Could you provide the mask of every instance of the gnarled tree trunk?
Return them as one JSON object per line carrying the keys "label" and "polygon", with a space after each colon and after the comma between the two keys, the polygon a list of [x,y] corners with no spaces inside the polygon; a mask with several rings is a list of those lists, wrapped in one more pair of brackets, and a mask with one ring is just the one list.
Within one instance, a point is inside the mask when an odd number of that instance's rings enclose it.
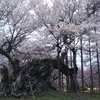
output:
{"label": "gnarled tree trunk", "polygon": [[13,73],[15,76],[19,73],[20,67],[19,63],[20,63],[18,59],[15,59],[14,56],[13,58],[9,52],[5,51],[1,48],[0,49],[0,54],[4,55],[6,58],[7,56],[7,58],[13,67]]}

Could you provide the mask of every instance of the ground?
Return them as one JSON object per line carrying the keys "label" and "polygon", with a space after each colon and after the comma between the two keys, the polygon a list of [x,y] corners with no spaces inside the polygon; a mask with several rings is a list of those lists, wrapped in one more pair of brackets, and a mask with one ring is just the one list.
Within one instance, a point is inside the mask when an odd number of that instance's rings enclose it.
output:
{"label": "ground", "polygon": [[[35,98],[30,97],[26,97],[18,98],[17,100],[100,100],[100,93],[92,93],[94,94],[90,93],[83,93],[85,94],[81,93],[76,93],[78,94],[74,93],[60,92],[48,91],[47,93],[39,94],[34,97]],[[13,98],[9,97],[10,98],[0,98],[0,100],[16,100],[16,99],[17,98]]]}

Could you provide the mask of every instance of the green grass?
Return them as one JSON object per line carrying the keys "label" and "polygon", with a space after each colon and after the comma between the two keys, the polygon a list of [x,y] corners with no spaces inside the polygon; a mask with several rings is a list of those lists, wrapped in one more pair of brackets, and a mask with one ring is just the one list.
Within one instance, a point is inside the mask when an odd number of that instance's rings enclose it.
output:
{"label": "green grass", "polygon": [[17,98],[0,98],[0,100],[100,100],[100,93],[92,93],[94,94],[90,93],[83,93],[85,94],[81,93],[76,94],[74,93],[60,92],[49,91],[49,92],[41,94],[36,95],[33,99],[32,97],[21,98],[15,99]]}

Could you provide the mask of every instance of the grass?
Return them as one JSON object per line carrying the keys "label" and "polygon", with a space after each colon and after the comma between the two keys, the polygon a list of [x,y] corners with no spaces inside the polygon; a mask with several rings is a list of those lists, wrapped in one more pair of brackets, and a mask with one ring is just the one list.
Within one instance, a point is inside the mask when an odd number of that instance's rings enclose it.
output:
{"label": "grass", "polygon": [[9,98],[11,97],[7,98],[0,98],[0,100],[100,100],[100,93],[92,93],[94,94],[90,93],[83,93],[85,94],[81,93],[76,94],[74,93],[60,92],[49,91],[49,92],[41,94],[36,95],[33,99],[32,97],[21,98],[15,99],[17,98]]}

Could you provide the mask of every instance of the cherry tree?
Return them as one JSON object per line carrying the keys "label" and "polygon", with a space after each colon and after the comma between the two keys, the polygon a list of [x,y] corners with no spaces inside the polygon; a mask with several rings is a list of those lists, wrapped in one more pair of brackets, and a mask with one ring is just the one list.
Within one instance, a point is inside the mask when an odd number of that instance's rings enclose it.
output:
{"label": "cherry tree", "polygon": [[26,37],[34,31],[38,26],[39,25],[35,24],[36,22],[34,18],[32,17],[30,12],[31,8],[28,3],[28,2],[24,0],[23,2],[22,0],[14,1],[9,2],[5,0],[3,2],[2,0],[0,4],[1,9],[0,14],[1,12],[0,21],[0,32],[1,36],[0,43],[0,54],[1,54],[8,58],[8,59],[11,63],[13,67],[14,73],[12,74],[17,74],[20,67],[17,66],[19,66],[18,59],[14,57],[14,53],[15,51],[17,52],[21,52],[17,48],[21,46],[21,42],[26,39]]}
{"label": "cherry tree", "polygon": [[[75,78],[72,78],[74,82],[75,88],[74,90],[77,92],[77,83],[76,76],[78,68],[77,63],[77,54],[81,49],[81,58],[83,50],[85,55],[87,50],[87,48],[91,56],[91,54],[92,46],[94,47],[93,41],[96,41],[97,45],[96,46],[98,52],[99,48],[99,35],[100,37],[99,30],[99,24],[100,16],[99,11],[100,7],[99,4],[100,4],[99,0],[94,1],[92,0],[80,0],[82,1],[76,0],[51,0],[51,4],[43,0],[28,0],[30,1],[24,0],[18,0],[9,2],[6,0],[2,1],[1,0],[0,7],[1,7],[0,12],[0,31],[1,35],[0,42],[0,54],[1,54],[7,58],[10,62],[13,68],[13,73],[16,77],[19,72],[21,66],[19,65],[25,65],[27,61],[32,61],[33,58],[37,58],[41,59],[46,58],[50,58],[57,57],[58,61],[58,62],[54,63],[53,61],[54,66],[58,63],[59,75],[59,85],[61,85],[60,80],[60,72],[61,72],[67,76],[73,77],[73,73],[75,76]],[[66,65],[62,68],[62,62]],[[46,61],[49,63],[48,59]],[[92,44],[93,45],[89,44],[91,42]],[[83,42],[85,43],[83,46]],[[34,64],[33,62],[30,64]],[[81,43],[80,41],[81,38]],[[91,58],[92,60],[92,55]]]}
{"label": "cherry tree", "polygon": [[[51,0],[52,4],[51,6],[48,6],[48,4],[44,4],[40,6],[37,7],[34,11],[37,17],[40,21],[43,26],[43,32],[47,35],[52,35],[55,40],[54,43],[55,41],[56,46],[58,46],[58,54],[59,56],[59,52],[62,53],[63,51],[64,54],[63,48],[63,46],[67,47],[64,49],[66,52],[70,47],[70,49],[75,48],[80,49],[79,42],[78,44],[79,39],[81,35],[84,35],[84,39],[89,35],[93,37],[93,35],[97,36],[98,37],[99,35],[92,34],[95,27],[98,29],[99,29],[99,17],[96,18],[96,16],[99,16],[98,12],[99,8],[99,1],[95,1],[95,2],[87,0],[83,1],[77,1],[69,0],[71,1],[58,0],[54,0],[56,1],[52,1]],[[66,54],[65,52],[64,57]],[[67,43],[70,42],[69,44]],[[95,18],[94,16],[95,14]],[[76,41],[77,39],[78,41]],[[61,50],[62,52],[60,52]]]}

